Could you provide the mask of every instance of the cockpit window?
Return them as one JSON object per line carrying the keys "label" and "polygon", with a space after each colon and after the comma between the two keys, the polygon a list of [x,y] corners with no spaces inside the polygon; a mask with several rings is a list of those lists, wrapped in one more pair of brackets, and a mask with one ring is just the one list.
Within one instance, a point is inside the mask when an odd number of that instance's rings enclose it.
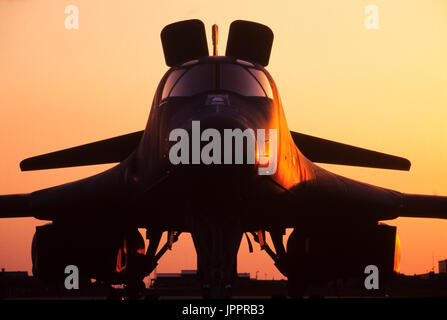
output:
{"label": "cockpit window", "polygon": [[260,70],[252,68],[247,69],[253,74],[262,86],[267,96],[271,99],[273,99],[273,94],[272,89],[270,85],[270,83],[265,73]]}
{"label": "cockpit window", "polygon": [[178,80],[171,92],[169,96],[175,96],[179,97],[184,96],[192,96],[198,93],[210,90],[215,89],[215,77],[214,75],[215,65],[211,64],[203,64],[201,65],[193,66]]}
{"label": "cockpit window", "polygon": [[265,93],[257,80],[244,68],[238,65],[232,64],[221,64],[220,81],[220,88],[226,90],[235,92],[245,96],[254,96],[265,97]]}
{"label": "cockpit window", "polygon": [[180,70],[175,70],[171,72],[166,81],[163,90],[162,95],[162,99],[165,99],[169,94],[171,90],[179,78],[185,71],[184,69],[178,69]]}
{"label": "cockpit window", "polygon": [[169,97],[188,97],[206,91],[219,89],[234,92],[244,96],[253,97],[264,97],[273,98],[272,90],[269,82],[265,74],[260,70],[253,68],[254,65],[225,63],[208,63],[195,65],[188,68],[177,69],[171,72],[166,81],[162,94],[162,99]]}

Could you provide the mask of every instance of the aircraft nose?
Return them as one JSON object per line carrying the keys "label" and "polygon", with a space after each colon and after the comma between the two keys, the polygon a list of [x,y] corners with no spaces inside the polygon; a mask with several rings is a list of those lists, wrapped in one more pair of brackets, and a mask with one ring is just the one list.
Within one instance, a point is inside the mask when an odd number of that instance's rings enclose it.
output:
{"label": "aircraft nose", "polygon": [[168,152],[170,162],[175,165],[179,164],[224,165],[245,165],[254,166],[256,162],[256,129],[252,128],[241,119],[231,116],[208,116],[189,121],[180,128],[172,130],[169,134]]}
{"label": "aircraft nose", "polygon": [[233,130],[238,129],[244,131],[248,129],[253,129],[247,124],[236,116],[230,115],[223,116],[209,116],[195,121],[200,122],[200,128],[202,132],[208,129],[220,131],[222,135],[225,133],[225,130]]}

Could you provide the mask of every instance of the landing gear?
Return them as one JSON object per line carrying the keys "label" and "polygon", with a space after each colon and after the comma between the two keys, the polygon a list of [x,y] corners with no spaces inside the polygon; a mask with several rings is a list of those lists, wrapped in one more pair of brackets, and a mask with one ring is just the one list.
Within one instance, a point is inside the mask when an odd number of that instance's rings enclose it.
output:
{"label": "landing gear", "polygon": [[[272,250],[265,240],[265,230],[260,230],[252,233],[255,242],[259,243],[261,250],[264,250],[272,259],[276,267],[282,274],[288,278],[288,293],[291,298],[300,298],[305,295],[310,283],[309,274],[309,268],[303,255],[302,259],[291,260],[291,255],[289,251],[285,249],[283,242],[283,237],[285,234],[285,229],[273,229],[269,231],[274,246],[274,250]],[[306,252],[304,246],[299,252],[300,254]],[[294,237],[293,232],[289,240]],[[303,245],[305,246],[307,242],[303,241]],[[298,264],[293,262],[299,260]]]}
{"label": "landing gear", "polygon": [[141,279],[130,279],[125,283],[124,288],[124,293],[126,297],[130,300],[135,300],[139,299],[145,295],[145,291],[146,289],[144,281],[140,278]]}
{"label": "landing gear", "polygon": [[197,254],[198,275],[203,287],[203,294],[204,298],[216,299],[227,298],[231,297],[231,291],[234,281],[237,277],[237,254],[242,236],[242,232],[238,222],[234,219],[221,220],[217,219],[207,219],[206,218],[195,221],[193,229],[192,236]]}
{"label": "landing gear", "polygon": [[129,261],[128,270],[124,270],[127,272],[127,277],[124,283],[124,292],[126,297],[132,300],[139,299],[145,296],[146,287],[143,278],[151,274],[158,264],[159,260],[169,248],[171,251],[173,243],[177,242],[181,232],[177,231],[169,230],[166,242],[161,249],[157,252],[163,231],[155,229],[151,231],[147,230],[147,237],[149,240],[149,246],[144,256],[140,257],[139,261]]}
{"label": "landing gear", "polygon": [[291,273],[288,278],[288,282],[287,286],[288,290],[288,295],[292,298],[303,298],[305,295],[309,285],[309,280],[304,277],[296,273]]}

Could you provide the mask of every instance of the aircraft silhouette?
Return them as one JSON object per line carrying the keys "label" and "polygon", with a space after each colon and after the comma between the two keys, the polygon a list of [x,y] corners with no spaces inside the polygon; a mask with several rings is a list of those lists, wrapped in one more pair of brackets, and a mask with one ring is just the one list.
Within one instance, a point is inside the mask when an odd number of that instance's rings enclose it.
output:
{"label": "aircraft silhouette", "polygon": [[[268,64],[273,41],[273,33],[268,27],[257,23],[239,20],[231,23],[225,56],[217,56],[217,27],[213,27],[214,55],[209,56],[204,24],[198,20],[188,20],[167,25],[160,34],[166,61],[170,68],[162,78],[156,91],[145,130],[26,159],[19,164],[23,171],[112,163],[120,163],[104,172],[81,180],[25,194],[0,196],[0,217],[32,217],[53,222],[36,228],[32,246],[33,274],[38,278],[50,281],[64,281],[66,265],[76,265],[83,280],[93,278],[112,284],[124,283],[130,292],[137,293],[142,289],[142,279],[151,273],[159,260],[183,232],[191,233],[197,254],[198,275],[204,289],[204,297],[229,297],[237,274],[237,253],[244,233],[251,246],[249,233],[272,258],[277,268],[288,278],[290,296],[302,296],[310,284],[351,277],[363,279],[366,265],[376,265],[380,273],[380,282],[386,284],[398,269],[396,228],[377,222],[402,217],[447,218],[447,197],[406,194],[356,181],[332,173],[317,166],[314,162],[388,169],[409,170],[410,162],[406,159],[290,131],[275,83],[265,68]],[[255,163],[234,163],[218,159],[213,163],[173,164],[170,155],[175,142],[170,136],[173,130],[180,129],[194,137],[193,123],[199,123],[202,130],[212,129],[224,134],[228,129],[277,131],[276,141],[266,139],[270,149],[256,150]],[[206,145],[202,137],[194,150],[194,139],[187,147],[187,160],[203,153]],[[276,154],[274,170],[269,174],[259,174],[259,168],[266,164],[259,158]],[[149,245],[146,251],[144,240],[136,228],[146,228]],[[282,241],[287,227],[294,229],[285,246]],[[167,242],[158,250],[162,233],[168,231]],[[253,153],[247,142],[243,147],[243,155]],[[266,231],[270,234],[274,250],[266,242]],[[238,150],[230,147],[231,161]]]}

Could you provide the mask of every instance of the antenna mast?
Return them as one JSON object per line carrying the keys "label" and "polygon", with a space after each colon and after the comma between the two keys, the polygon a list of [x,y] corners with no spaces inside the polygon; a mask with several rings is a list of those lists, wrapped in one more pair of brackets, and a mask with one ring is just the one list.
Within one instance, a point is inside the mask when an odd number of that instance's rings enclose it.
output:
{"label": "antenna mast", "polygon": [[213,56],[217,56],[218,54],[217,48],[218,42],[218,28],[217,24],[214,24],[212,27],[212,33],[213,51]]}

